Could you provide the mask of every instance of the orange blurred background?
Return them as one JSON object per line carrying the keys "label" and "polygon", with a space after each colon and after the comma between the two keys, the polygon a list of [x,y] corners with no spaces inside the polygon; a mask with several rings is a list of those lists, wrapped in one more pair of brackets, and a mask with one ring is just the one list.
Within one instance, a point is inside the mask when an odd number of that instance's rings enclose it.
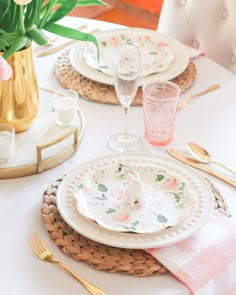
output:
{"label": "orange blurred background", "polygon": [[104,0],[110,7],[97,6],[83,7],[79,7],[74,10],[70,15],[82,17],[95,19],[105,21],[116,23],[131,27],[141,27],[156,30],[163,1],[164,0]]}

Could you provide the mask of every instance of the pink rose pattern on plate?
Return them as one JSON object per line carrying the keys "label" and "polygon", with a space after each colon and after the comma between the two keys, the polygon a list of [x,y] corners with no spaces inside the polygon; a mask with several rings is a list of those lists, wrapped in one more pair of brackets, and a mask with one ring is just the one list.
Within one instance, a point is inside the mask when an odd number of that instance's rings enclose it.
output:
{"label": "pink rose pattern on plate", "polygon": [[141,52],[142,61],[141,64],[141,75],[142,77],[167,70],[175,58],[174,52],[173,51],[168,44],[153,36],[141,32],[134,35],[127,31],[127,34],[123,33],[112,36],[97,37],[99,45],[100,53],[100,60],[98,65],[97,58],[97,54],[96,47],[92,44],[86,49],[84,55],[88,65],[101,71],[109,75],[112,75],[113,61],[114,52],[115,48],[123,43],[134,43],[139,45]]}

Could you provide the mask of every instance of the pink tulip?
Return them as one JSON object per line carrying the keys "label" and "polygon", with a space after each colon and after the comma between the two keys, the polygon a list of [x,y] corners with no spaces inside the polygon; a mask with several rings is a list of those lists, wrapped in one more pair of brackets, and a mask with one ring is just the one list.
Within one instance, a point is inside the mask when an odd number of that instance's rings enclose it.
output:
{"label": "pink tulip", "polygon": [[15,3],[19,5],[27,5],[29,3],[33,1],[31,0],[14,0]]}
{"label": "pink tulip", "polygon": [[12,75],[12,69],[9,64],[5,61],[5,59],[0,56],[0,81],[3,80],[8,80]]}

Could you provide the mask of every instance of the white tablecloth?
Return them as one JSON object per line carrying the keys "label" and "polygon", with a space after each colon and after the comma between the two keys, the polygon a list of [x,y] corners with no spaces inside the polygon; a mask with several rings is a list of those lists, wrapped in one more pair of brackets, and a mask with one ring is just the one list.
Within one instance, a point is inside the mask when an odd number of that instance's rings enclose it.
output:
{"label": "white tablecloth", "polygon": [[[75,261],[63,254],[51,240],[47,234],[41,214],[42,193],[55,180],[63,175],[70,169],[90,160],[106,155],[112,154],[107,145],[108,138],[113,134],[122,130],[122,107],[96,103],[79,98],[79,104],[86,119],[86,127],[84,139],[77,153],[62,164],[41,174],[16,179],[0,180],[0,213],[1,235],[0,251],[1,255],[1,275],[0,294],[11,295],[22,295],[31,294],[35,295],[50,294],[65,295],[89,294],[81,285],[59,268],[52,264],[47,264],[37,259],[27,243],[26,236],[34,231],[38,233],[59,259],[79,274],[96,285],[102,287],[109,295],[141,295],[145,294],[152,295],[180,295],[189,294],[189,290],[169,274],[156,277],[148,277],[140,278],[118,274],[112,274],[94,270],[84,263]],[[236,117],[236,77],[206,57],[200,57],[194,60],[197,68],[197,75],[193,86],[185,93],[183,97],[204,89],[213,83],[221,83],[221,89],[196,99],[184,110],[178,112],[174,141],[167,146],[184,150],[187,142],[192,141],[200,144],[209,150],[214,158],[236,169],[236,141],[235,137]],[[53,65],[59,53],[43,58],[35,58],[39,85],[57,89],[61,88],[53,73]],[[143,138],[143,120],[142,107],[131,107],[129,114],[129,130],[135,134]],[[236,200],[235,189],[207,175],[220,190],[227,200],[235,221]],[[115,27],[115,25],[86,19],[66,19],[77,27],[79,23],[88,25],[88,30],[93,28],[108,29]],[[143,152],[170,157],[165,150],[165,148],[153,147],[144,144]],[[35,48],[35,51],[39,51],[43,48]],[[213,166],[228,175],[225,171]]]}

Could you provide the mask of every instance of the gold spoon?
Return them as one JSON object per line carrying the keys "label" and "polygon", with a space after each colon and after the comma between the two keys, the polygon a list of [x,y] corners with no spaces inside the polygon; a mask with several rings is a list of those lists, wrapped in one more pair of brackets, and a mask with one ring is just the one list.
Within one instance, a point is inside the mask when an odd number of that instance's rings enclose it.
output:
{"label": "gold spoon", "polygon": [[214,160],[212,158],[208,151],[206,150],[202,147],[197,144],[190,142],[188,144],[187,142],[187,147],[192,155],[200,162],[205,163],[214,163],[226,169],[232,173],[236,175],[236,171],[233,170],[225,166],[225,165]]}

